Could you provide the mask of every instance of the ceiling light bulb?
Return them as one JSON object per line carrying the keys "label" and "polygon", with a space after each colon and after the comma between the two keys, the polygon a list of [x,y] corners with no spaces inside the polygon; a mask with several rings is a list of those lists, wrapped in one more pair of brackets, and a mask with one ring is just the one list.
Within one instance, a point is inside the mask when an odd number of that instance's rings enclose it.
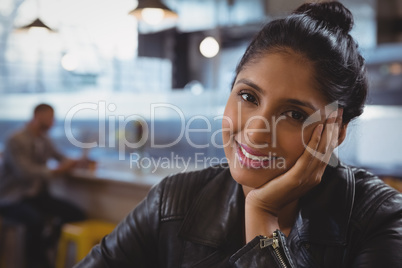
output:
{"label": "ceiling light bulb", "polygon": [[211,37],[207,37],[200,43],[200,47],[199,48],[201,53],[204,57],[209,58],[215,57],[218,53],[220,48],[218,43],[215,38]]}
{"label": "ceiling light bulb", "polygon": [[141,15],[145,22],[152,25],[156,25],[158,24],[163,20],[164,16],[165,15],[163,10],[158,8],[146,8],[141,11]]}
{"label": "ceiling light bulb", "polygon": [[29,34],[32,35],[38,35],[42,36],[48,33],[49,31],[48,29],[41,27],[31,27],[28,31]]}
{"label": "ceiling light bulb", "polygon": [[65,70],[69,71],[73,71],[77,69],[78,65],[78,60],[74,55],[70,54],[66,54],[62,57],[61,62],[62,66]]}

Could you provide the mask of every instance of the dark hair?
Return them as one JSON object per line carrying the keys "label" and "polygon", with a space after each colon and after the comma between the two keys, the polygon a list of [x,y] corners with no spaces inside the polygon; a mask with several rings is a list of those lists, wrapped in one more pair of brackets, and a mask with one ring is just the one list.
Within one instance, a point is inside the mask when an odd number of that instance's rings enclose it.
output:
{"label": "dark hair", "polygon": [[45,111],[52,111],[54,110],[53,107],[48,104],[42,103],[38,105],[34,108],[34,115],[36,115],[38,113]]}
{"label": "dark hair", "polygon": [[263,54],[270,53],[295,51],[313,63],[315,71],[315,79],[319,89],[330,102],[338,101],[338,105],[343,108],[343,123],[347,123],[352,119],[362,114],[368,86],[364,61],[358,50],[358,46],[349,33],[353,26],[353,17],[350,11],[338,2],[325,2],[321,3],[307,3],[302,5],[287,17],[269,22],[252,40],[236,69],[236,77],[247,64],[256,60]]}

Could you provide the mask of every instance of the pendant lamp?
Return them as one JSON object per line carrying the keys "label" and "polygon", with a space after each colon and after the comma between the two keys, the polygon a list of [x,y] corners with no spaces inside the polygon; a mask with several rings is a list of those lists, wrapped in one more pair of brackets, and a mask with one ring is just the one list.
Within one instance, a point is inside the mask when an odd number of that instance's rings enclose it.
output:
{"label": "pendant lamp", "polygon": [[48,26],[44,23],[42,21],[40,18],[36,18],[34,21],[28,24],[17,28],[16,30],[19,31],[28,31],[33,28],[39,28],[48,30],[50,32],[56,32],[56,31]]}
{"label": "pendant lamp", "polygon": [[17,28],[16,29],[17,32],[22,31],[35,31],[37,30],[49,32],[56,32],[55,30],[51,28],[47,25],[40,19],[41,11],[41,5],[40,0],[36,0],[36,13],[37,15],[35,20],[28,24]]}
{"label": "pendant lamp", "polygon": [[178,18],[178,14],[173,11],[160,1],[158,0],[139,0],[138,6],[136,8],[129,12],[129,14],[135,16],[139,21],[143,21],[147,23],[152,25],[156,25],[160,23],[165,19],[175,20]]}

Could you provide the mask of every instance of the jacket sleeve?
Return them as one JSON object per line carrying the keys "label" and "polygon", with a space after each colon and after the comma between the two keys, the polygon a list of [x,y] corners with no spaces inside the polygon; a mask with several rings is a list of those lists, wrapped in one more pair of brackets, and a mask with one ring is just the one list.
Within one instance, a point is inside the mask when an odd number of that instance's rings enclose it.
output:
{"label": "jacket sleeve", "polygon": [[393,191],[388,194],[388,198],[382,202],[372,205],[374,212],[373,214],[366,215],[364,221],[360,222],[360,226],[367,226],[362,233],[358,240],[359,240],[358,245],[356,250],[357,254],[354,254],[352,267],[391,267],[402,267],[402,257],[401,253],[402,247],[402,194]]}
{"label": "jacket sleeve", "polygon": [[269,238],[261,236],[256,237],[237,252],[229,259],[230,267],[239,267],[237,268],[246,267],[295,267],[293,260],[286,244],[286,239],[284,235],[280,230],[276,230],[273,235],[273,238]]}
{"label": "jacket sleeve", "polygon": [[121,268],[130,267],[158,267],[156,258],[158,247],[158,240],[157,235],[159,227],[159,217],[160,198],[162,190],[161,184],[152,188],[147,196],[133,211],[129,213],[123,221],[114,229],[112,233],[103,238],[100,244],[96,245],[86,257],[74,267],[79,268],[87,268],[94,267],[98,268],[109,267],[117,267]]}

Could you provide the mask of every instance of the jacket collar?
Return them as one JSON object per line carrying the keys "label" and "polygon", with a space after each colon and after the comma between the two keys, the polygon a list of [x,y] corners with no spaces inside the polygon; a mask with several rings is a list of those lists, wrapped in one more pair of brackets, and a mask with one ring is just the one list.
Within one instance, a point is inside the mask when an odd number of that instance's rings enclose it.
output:
{"label": "jacket collar", "polygon": [[[225,168],[205,186],[189,210],[183,221],[179,234],[183,238],[192,242],[217,248],[226,243],[230,243],[238,245],[244,243],[244,194],[241,186],[232,179],[229,168]],[[324,173],[322,182],[307,195],[300,200],[300,209],[295,223],[289,236],[298,236],[299,240],[332,245],[342,245],[346,243],[346,236],[353,206],[354,192],[354,176],[349,168],[341,164],[337,167],[327,167]]]}
{"label": "jacket collar", "polygon": [[346,244],[346,237],[348,230],[349,223],[353,206],[354,194],[354,177],[350,169],[342,164],[336,167],[327,166],[323,176],[322,182],[307,195],[300,200],[300,210],[290,236],[294,236],[296,231],[300,240],[324,244],[337,245],[342,245]]}
{"label": "jacket collar", "polygon": [[202,244],[216,248],[226,243],[235,243],[234,239],[239,243],[243,243],[244,235],[239,236],[239,232],[244,232],[244,194],[241,186],[233,180],[230,174],[229,168],[224,168],[216,177],[211,179],[208,184],[204,187],[194,203],[193,203],[184,219],[180,230],[179,235],[187,240],[197,243]]}

